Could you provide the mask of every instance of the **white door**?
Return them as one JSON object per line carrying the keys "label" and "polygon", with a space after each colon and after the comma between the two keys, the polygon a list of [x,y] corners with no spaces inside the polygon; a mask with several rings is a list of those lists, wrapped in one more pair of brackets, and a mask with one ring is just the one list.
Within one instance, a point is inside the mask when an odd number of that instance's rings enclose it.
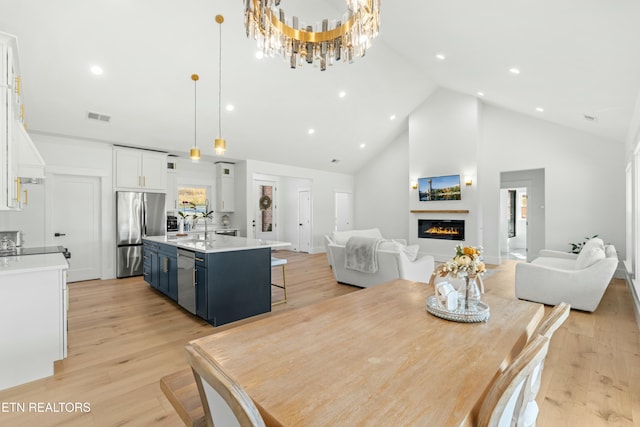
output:
{"label": "white door", "polygon": [[298,248],[300,252],[311,253],[311,196],[310,191],[300,191],[298,199],[299,222],[298,237]]}
{"label": "white door", "polygon": [[351,211],[351,194],[344,192],[335,192],[336,213],[335,211],[336,219],[336,231],[343,231],[350,230],[354,227],[352,226]]}
{"label": "white door", "polygon": [[272,181],[260,181],[256,180],[254,184],[255,209],[254,230],[255,239],[276,240],[277,230],[277,216],[276,195],[276,183]]}
{"label": "white door", "polygon": [[53,216],[52,221],[53,243],[67,248],[71,254],[68,273],[68,282],[96,279],[100,277],[101,256],[99,243],[100,239],[100,178],[94,177],[53,174]]}

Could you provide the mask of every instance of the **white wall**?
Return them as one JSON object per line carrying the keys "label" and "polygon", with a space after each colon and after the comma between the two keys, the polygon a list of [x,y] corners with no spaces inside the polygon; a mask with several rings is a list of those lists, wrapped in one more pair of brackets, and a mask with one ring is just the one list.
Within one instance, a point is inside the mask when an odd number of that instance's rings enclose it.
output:
{"label": "white wall", "polygon": [[[409,242],[420,245],[421,251],[432,254],[438,260],[443,261],[451,258],[455,253],[455,246],[461,243],[467,245],[482,245],[481,215],[478,198],[478,188],[484,184],[477,180],[479,122],[478,99],[445,89],[440,89],[435,92],[417,109],[412,113],[409,119],[409,179],[414,182],[421,177],[452,175],[461,175],[461,201],[439,201],[419,202],[417,189],[411,192],[408,207],[412,210],[468,210],[469,214],[447,213],[417,213],[409,216]],[[417,219],[459,219],[465,221],[465,242],[433,239],[417,239]],[[473,185],[467,186],[463,183],[465,175],[473,178]]]}
{"label": "white wall", "polygon": [[365,229],[377,227],[381,230],[383,236],[390,238],[400,238],[409,239],[409,225],[407,219],[409,208],[409,197],[414,194],[410,188],[409,170],[409,139],[408,132],[404,132],[375,157],[356,173],[355,178],[354,205],[354,229]]}
{"label": "white wall", "polygon": [[[385,150],[365,168],[358,172],[356,194],[356,222],[358,227],[371,224],[390,224],[390,218],[408,218],[409,241],[417,242],[417,218],[465,219],[467,228],[465,244],[484,246],[486,262],[499,263],[500,173],[510,171],[545,169],[544,203],[545,227],[544,237],[547,248],[568,251],[570,242],[582,241],[583,237],[598,234],[624,253],[625,183],[625,151],[624,144],[479,102],[476,98],[441,88],[429,97],[409,118],[408,179],[397,184],[387,183],[384,177],[376,179],[373,172],[388,164],[392,167],[400,167],[402,161]],[[462,201],[419,202],[416,190],[409,192],[408,205],[398,200],[398,193],[403,193],[416,178],[452,174],[473,177],[473,186],[462,186]],[[452,257],[455,242],[419,239],[421,250],[433,254],[438,261]],[[366,197],[367,191],[382,200],[398,201],[395,209],[370,209]],[[469,214],[406,214],[410,210],[469,210]]]}
{"label": "white wall", "polygon": [[[101,278],[106,279],[115,277],[115,198],[113,190],[113,158],[111,145],[83,140],[30,133],[35,144],[44,159],[46,166],[45,192],[47,211],[51,213],[52,202],[48,184],[53,179],[55,174],[61,174],[99,177],[101,185],[101,206],[100,219],[101,229],[98,234],[101,240],[100,253],[94,255],[102,260],[101,271]],[[51,216],[47,214],[45,224],[46,245],[56,245],[53,235],[53,222]],[[76,206],[69,206],[68,209],[82,209],[83,201],[78,199]]]}
{"label": "white wall", "polygon": [[345,174],[328,172],[253,160],[247,160],[245,173],[246,185],[245,203],[247,207],[246,229],[251,231],[251,222],[254,218],[253,208],[254,204],[253,195],[253,175],[267,175],[292,178],[305,179],[311,183],[312,211],[312,253],[324,252],[324,235],[330,233],[334,227],[335,199],[334,194],[335,190],[353,192],[354,182],[353,176]]}
{"label": "white wall", "polygon": [[489,105],[485,105],[482,111],[482,130],[478,177],[484,220],[484,239],[485,255],[497,256],[499,244],[499,202],[500,172],[535,169],[545,169],[545,247],[568,252],[570,242],[582,241],[584,237],[599,234],[606,242],[614,244],[619,252],[624,252],[625,180],[624,144]]}

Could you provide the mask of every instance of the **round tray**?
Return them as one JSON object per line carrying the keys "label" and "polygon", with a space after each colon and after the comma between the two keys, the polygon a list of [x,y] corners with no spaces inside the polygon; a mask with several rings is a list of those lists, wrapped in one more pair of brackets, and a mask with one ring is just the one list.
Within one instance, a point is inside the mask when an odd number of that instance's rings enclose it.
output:
{"label": "round tray", "polygon": [[470,323],[487,322],[490,316],[490,311],[489,307],[486,303],[479,301],[475,310],[471,311],[466,311],[463,309],[459,308],[453,311],[440,308],[437,303],[436,296],[434,295],[428,297],[426,301],[426,310],[433,315],[444,319],[459,322]]}

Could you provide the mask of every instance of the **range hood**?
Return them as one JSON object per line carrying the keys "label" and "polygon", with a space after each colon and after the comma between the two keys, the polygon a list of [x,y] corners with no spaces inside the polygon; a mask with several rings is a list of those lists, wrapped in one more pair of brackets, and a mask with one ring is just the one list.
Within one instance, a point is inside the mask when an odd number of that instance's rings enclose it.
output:
{"label": "range hood", "polygon": [[13,135],[18,148],[17,153],[17,162],[18,166],[16,175],[22,178],[45,179],[45,162],[22,124],[16,121],[15,120]]}

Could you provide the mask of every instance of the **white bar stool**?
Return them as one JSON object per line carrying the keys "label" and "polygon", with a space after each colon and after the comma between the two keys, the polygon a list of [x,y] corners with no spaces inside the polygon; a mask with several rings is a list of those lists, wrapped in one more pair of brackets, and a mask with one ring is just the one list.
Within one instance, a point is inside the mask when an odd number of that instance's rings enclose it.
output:
{"label": "white bar stool", "polygon": [[272,286],[277,287],[284,290],[284,299],[276,302],[272,302],[272,306],[275,305],[287,302],[287,291],[286,287],[285,266],[287,263],[287,259],[282,259],[271,257],[271,267],[282,266],[283,284],[281,285],[272,283]]}

